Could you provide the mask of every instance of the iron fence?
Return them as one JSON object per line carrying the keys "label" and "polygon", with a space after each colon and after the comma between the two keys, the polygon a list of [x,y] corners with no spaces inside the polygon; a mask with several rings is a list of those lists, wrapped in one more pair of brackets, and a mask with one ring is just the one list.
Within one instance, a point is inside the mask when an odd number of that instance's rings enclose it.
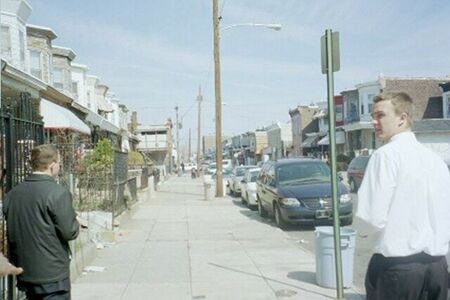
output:
{"label": "iron fence", "polygon": [[[0,109],[0,170],[1,206],[3,206],[3,201],[7,192],[23,180],[32,171],[30,161],[31,151],[34,147],[43,143],[44,137],[42,117],[38,114],[39,100],[31,98],[30,94],[23,92],[19,98],[13,99],[10,98],[2,99],[2,105]],[[15,299],[17,291],[14,286],[14,280],[12,276],[0,279],[0,287],[1,299]],[[6,256],[8,251],[6,233],[6,223],[1,212],[0,234],[0,249]]]}

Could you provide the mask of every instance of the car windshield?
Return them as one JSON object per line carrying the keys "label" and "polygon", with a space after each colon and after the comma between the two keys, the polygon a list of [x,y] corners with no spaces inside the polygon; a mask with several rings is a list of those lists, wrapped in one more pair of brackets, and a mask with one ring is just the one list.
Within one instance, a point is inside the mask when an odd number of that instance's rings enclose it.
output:
{"label": "car windshield", "polygon": [[279,184],[283,185],[298,184],[304,184],[316,182],[329,182],[331,178],[330,169],[325,163],[321,162],[303,162],[299,163],[283,165],[277,168],[277,176]]}
{"label": "car windshield", "polygon": [[244,176],[245,172],[248,168],[249,167],[238,167],[236,170],[236,176]]}

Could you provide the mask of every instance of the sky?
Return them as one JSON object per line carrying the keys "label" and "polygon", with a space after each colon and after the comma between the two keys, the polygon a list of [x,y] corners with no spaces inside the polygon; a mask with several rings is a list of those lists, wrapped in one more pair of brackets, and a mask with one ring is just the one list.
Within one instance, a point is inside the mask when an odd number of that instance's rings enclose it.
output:
{"label": "sky", "polygon": [[[223,134],[231,136],[289,120],[289,109],[326,100],[326,77],[321,73],[320,52],[320,38],[328,28],[340,32],[341,71],[335,73],[335,93],[354,88],[356,84],[377,80],[381,73],[386,76],[450,76],[449,52],[450,4],[447,0],[386,0],[372,1],[350,0],[220,0],[221,26],[243,23],[282,24],[282,30],[276,31],[261,27],[240,26],[221,31],[221,79],[223,110]],[[179,107],[180,120],[183,126],[180,132],[180,144],[187,145],[190,128],[192,132],[192,146],[195,150],[197,130],[197,96],[201,85],[203,97],[202,110],[202,135],[214,135],[215,127],[212,0],[152,0],[148,1],[88,0],[69,1],[53,0],[28,0],[33,9],[28,23],[52,28],[58,36],[52,44],[72,48],[77,55],[74,62],[87,65],[91,75],[96,75],[132,111],[137,111],[139,122],[144,125],[165,123],[168,117],[175,121],[175,106]]]}

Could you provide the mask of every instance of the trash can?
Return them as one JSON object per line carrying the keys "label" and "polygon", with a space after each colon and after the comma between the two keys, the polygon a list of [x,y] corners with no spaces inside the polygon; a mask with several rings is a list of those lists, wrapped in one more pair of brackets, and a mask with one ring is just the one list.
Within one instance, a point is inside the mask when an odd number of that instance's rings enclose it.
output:
{"label": "trash can", "polygon": [[[329,288],[336,288],[336,276],[333,226],[317,226],[315,232],[315,249],[316,271],[316,281],[318,285]],[[341,227],[340,230],[343,282],[343,286],[348,288],[352,286],[353,276],[353,267],[355,246],[356,230],[345,227]]]}
{"label": "trash can", "polygon": [[212,200],[214,196],[213,187],[213,182],[210,180],[205,180],[204,183],[204,192],[205,200],[207,201]]}

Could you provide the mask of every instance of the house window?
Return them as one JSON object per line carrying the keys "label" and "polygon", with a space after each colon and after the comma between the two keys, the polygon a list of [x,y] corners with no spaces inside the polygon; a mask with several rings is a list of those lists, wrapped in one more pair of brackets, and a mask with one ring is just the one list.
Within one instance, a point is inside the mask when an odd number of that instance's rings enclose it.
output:
{"label": "house window", "polygon": [[63,70],[60,68],[55,68],[57,67],[53,68],[53,86],[58,89],[63,89],[64,85],[63,84]]}
{"label": "house window", "polygon": [[91,96],[89,90],[87,93],[87,106],[90,110],[91,108]]}
{"label": "house window", "polygon": [[373,100],[375,96],[375,94],[368,94],[368,113],[370,113],[370,115],[373,111]]}
{"label": "house window", "polygon": [[78,82],[74,82],[76,81],[72,82],[72,92],[75,100],[78,100]]}
{"label": "house window", "polygon": [[25,65],[25,42],[24,33],[21,31],[19,31],[19,35],[20,59],[20,65],[23,69]]}
{"label": "house window", "polygon": [[365,114],[364,113],[364,104],[361,104],[361,115]]}
{"label": "house window", "polygon": [[42,79],[42,75],[41,58],[41,52],[34,50],[30,50],[30,70],[31,74],[37,78]]}
{"label": "house window", "polygon": [[7,60],[11,60],[11,45],[10,32],[10,28],[6,26],[1,26],[1,55]]}

